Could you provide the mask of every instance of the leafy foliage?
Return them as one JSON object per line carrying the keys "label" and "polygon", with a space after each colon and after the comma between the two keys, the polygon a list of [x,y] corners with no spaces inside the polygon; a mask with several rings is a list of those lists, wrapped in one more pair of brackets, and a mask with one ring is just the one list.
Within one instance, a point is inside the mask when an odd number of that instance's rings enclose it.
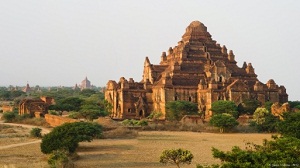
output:
{"label": "leafy foliage", "polygon": [[265,118],[267,114],[268,116],[269,112],[266,108],[257,108],[254,113],[253,116],[253,118],[257,124],[261,124],[265,122]]}
{"label": "leafy foliage", "polygon": [[300,113],[298,112],[295,113],[287,112],[283,114],[283,121],[279,122],[278,129],[279,132],[284,136],[290,136],[295,137],[299,139],[300,139]]}
{"label": "leafy foliage", "polygon": [[4,120],[4,122],[11,122],[15,119],[17,118],[18,114],[17,112],[4,112],[2,117]]}
{"label": "leafy foliage", "polygon": [[80,109],[81,104],[83,101],[84,100],[77,97],[68,97],[66,98],[65,98],[57,102],[56,105],[53,105],[49,107],[50,110],[63,111],[79,111]]}
{"label": "leafy foliage", "polygon": [[154,111],[146,118],[151,119],[155,121],[159,119],[159,118],[163,116],[162,112],[158,112]]}
{"label": "leafy foliage", "polygon": [[94,94],[96,94],[96,91],[91,89],[83,89],[79,94],[80,96],[89,97]]}
{"label": "leafy foliage", "polygon": [[43,130],[40,128],[35,127],[37,128],[32,128],[30,132],[30,136],[32,137],[41,138],[42,136],[41,131]]}
{"label": "leafy foliage", "polygon": [[260,106],[260,102],[257,100],[246,100],[242,102],[238,107],[238,111],[240,115],[243,114],[247,114],[251,115],[255,112],[256,108],[258,108]]}
{"label": "leafy foliage", "polygon": [[221,166],[214,166],[219,167],[225,168],[229,167],[238,168],[253,168],[276,167],[286,167],[284,166],[293,167],[300,167],[300,140],[296,138],[290,137],[282,137],[280,138],[276,137],[272,137],[275,139],[269,141],[265,139],[263,145],[259,145],[251,143],[247,143],[248,147],[245,149],[241,149],[240,147],[234,146],[231,151],[225,152],[219,150],[215,148],[212,149],[214,159],[215,158],[219,158],[222,162]]}
{"label": "leafy foliage", "polygon": [[250,122],[250,126],[256,128],[254,129],[258,132],[264,132],[273,133],[278,131],[278,124],[280,121],[279,117],[277,117],[273,115],[270,113],[269,113],[264,116],[264,122],[260,123],[258,123],[254,121]]}
{"label": "leafy foliage", "polygon": [[231,115],[236,118],[238,117],[238,113],[237,109],[238,109],[234,102],[233,101],[229,101],[219,100],[220,101],[216,101],[212,103],[211,111],[215,114],[218,114],[227,113]]}
{"label": "leafy foliage", "polygon": [[177,164],[175,165],[179,168],[180,166],[180,164],[191,164],[191,162],[194,156],[193,155],[190,151],[179,148],[180,149],[175,149],[165,150],[163,151],[160,157],[160,163],[161,163],[167,164],[165,163]]}
{"label": "leafy foliage", "polygon": [[166,104],[166,116],[167,120],[172,120],[170,121],[177,120],[177,121],[181,120],[184,115],[187,115],[198,114],[198,109],[197,104],[187,101],[171,101]]}
{"label": "leafy foliage", "polygon": [[137,120],[131,119],[127,119],[123,121],[122,120],[122,125],[129,126],[147,126],[148,124],[149,123],[145,120]]}
{"label": "leafy foliage", "polygon": [[94,123],[82,122],[77,122],[73,123],[66,123],[60,126],[56,127],[49,133],[44,136],[42,140],[41,147],[41,151],[46,154],[48,154],[55,150],[62,149],[64,149],[71,153],[75,152],[79,142],[86,141],[90,142],[93,138],[101,136],[102,132],[102,127],[99,125]]}
{"label": "leafy foliage", "polygon": [[69,162],[68,153],[66,150],[56,150],[54,151],[50,154],[50,155],[48,159],[48,163],[51,168],[66,167],[66,166]]}
{"label": "leafy foliage", "polygon": [[212,116],[209,122],[212,125],[216,127],[220,128],[220,132],[223,133],[225,130],[230,129],[238,125],[239,124],[234,117],[229,114],[224,113],[222,114],[217,114]]}
{"label": "leafy foliage", "polygon": [[273,104],[274,103],[270,101],[266,101],[268,102],[265,102],[264,107],[265,108],[270,112],[271,112],[271,107]]}
{"label": "leafy foliage", "polygon": [[300,101],[288,101],[288,102],[290,106],[290,108],[295,108],[296,106],[300,106]]}
{"label": "leafy foliage", "polygon": [[0,89],[0,100],[9,101],[11,101],[19,97],[27,95],[26,94],[26,93],[22,91],[18,90],[9,91],[5,89]]}

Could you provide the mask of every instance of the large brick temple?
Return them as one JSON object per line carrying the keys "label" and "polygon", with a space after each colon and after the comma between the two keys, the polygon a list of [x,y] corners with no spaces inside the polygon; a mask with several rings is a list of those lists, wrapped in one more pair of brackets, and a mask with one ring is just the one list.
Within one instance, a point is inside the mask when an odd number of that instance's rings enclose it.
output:
{"label": "large brick temple", "polygon": [[279,86],[271,79],[265,84],[259,81],[251,63],[244,62],[242,67],[237,66],[237,62],[235,60],[235,56],[232,50],[227,51],[226,46],[221,46],[213,40],[205,25],[198,21],[193,21],[187,28],[177,46],[169,48],[167,53],[163,52],[161,56],[161,62],[157,65],[151,63],[148,57],[145,58],[143,75],[143,79],[139,82],[135,82],[132,78],[126,79],[122,76],[118,82],[112,80],[108,81],[105,96],[106,100],[113,105],[112,114],[112,118],[119,119],[143,118],[148,116],[152,111],[165,113],[166,102],[181,100],[197,103],[199,110],[207,116],[211,115],[209,110],[213,102],[219,100],[229,100],[233,101],[238,105],[244,101],[253,99],[261,102],[262,104],[267,101],[278,102],[283,103],[288,101],[288,96],[284,86]]}

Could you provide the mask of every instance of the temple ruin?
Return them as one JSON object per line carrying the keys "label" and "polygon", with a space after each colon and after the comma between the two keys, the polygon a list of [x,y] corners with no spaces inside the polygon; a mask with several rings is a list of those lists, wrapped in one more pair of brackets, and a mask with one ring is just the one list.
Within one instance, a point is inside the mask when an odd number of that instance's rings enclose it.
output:
{"label": "temple ruin", "polygon": [[244,62],[242,67],[238,67],[233,51],[227,49],[224,45],[222,46],[213,40],[205,25],[198,21],[193,21],[186,29],[186,31],[179,42],[177,46],[169,48],[167,53],[163,52],[161,56],[161,62],[157,65],[151,63],[147,56],[144,63],[143,79],[139,82],[135,82],[132,78],[128,80],[123,77],[117,82],[112,80],[108,81],[105,93],[105,99],[113,105],[111,117],[115,119],[138,119],[146,117],[152,112],[162,112],[163,119],[166,111],[165,107],[167,102],[180,100],[193,102],[198,104],[199,110],[204,113],[207,118],[211,115],[210,109],[213,102],[219,100],[229,100],[233,101],[238,105],[246,100],[258,100],[263,104],[267,101],[283,103],[288,101],[288,96],[284,86],[278,86],[272,78],[265,84],[259,81],[251,63]]}

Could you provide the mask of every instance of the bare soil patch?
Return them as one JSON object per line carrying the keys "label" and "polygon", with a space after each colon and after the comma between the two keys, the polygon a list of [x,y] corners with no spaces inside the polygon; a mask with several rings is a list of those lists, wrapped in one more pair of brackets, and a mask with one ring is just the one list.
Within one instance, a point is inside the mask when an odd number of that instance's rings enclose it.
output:
{"label": "bare soil patch", "polygon": [[[246,142],[253,142],[258,144],[262,144],[262,139],[270,139],[272,134],[224,134],[206,133],[190,132],[150,131],[143,131],[138,133],[137,138],[131,139],[100,139],[89,142],[80,143],[78,150],[79,160],[74,161],[75,167],[86,168],[96,167],[107,168],[118,168],[122,167],[127,168],[153,168],[160,167],[173,168],[175,165],[164,165],[159,163],[159,156],[164,149],[179,148],[183,148],[191,151],[194,155],[194,159],[191,165],[184,165],[183,168],[195,168],[197,163],[206,164],[219,163],[219,161],[214,159],[211,154],[211,148],[214,147],[224,150],[230,150],[233,145],[244,147]],[[0,167],[9,166],[22,167],[20,168],[30,167],[34,168],[49,167],[47,164],[47,155],[40,153],[40,143],[36,143],[23,146],[0,150]],[[4,138],[8,141],[12,138]]]}
{"label": "bare soil patch", "polygon": [[0,124],[0,147],[3,146],[20,143],[27,142],[35,141],[37,139],[31,138],[29,136],[30,128],[25,128],[21,126],[16,126]]}
{"label": "bare soil patch", "polygon": [[195,168],[196,164],[206,164],[221,163],[212,157],[211,148],[214,147],[224,150],[230,150],[234,146],[238,146],[245,147],[245,142],[253,142],[257,144],[261,144],[263,139],[271,139],[271,134],[225,134],[205,133],[183,132],[139,132],[139,135],[137,139],[116,140],[112,139],[100,140],[96,140],[91,143],[81,143],[78,152],[80,159],[74,163],[80,167],[92,167],[115,168],[123,167],[130,168],[136,168],[141,167],[145,168],[162,167],[174,167],[174,165],[164,165],[159,163],[159,157],[162,151],[166,149],[177,148],[182,148],[190,150],[194,154],[194,159],[191,165],[185,165],[181,167],[191,167]]}

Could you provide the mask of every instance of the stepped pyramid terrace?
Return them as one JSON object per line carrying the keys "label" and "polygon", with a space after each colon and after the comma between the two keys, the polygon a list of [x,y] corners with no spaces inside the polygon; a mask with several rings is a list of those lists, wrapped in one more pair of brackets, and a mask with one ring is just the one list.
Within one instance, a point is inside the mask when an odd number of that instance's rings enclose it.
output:
{"label": "stepped pyramid terrace", "polygon": [[112,114],[112,118],[117,119],[138,119],[146,117],[152,112],[162,112],[164,117],[166,104],[168,101],[189,101],[197,103],[200,112],[204,113],[206,118],[211,115],[210,109],[213,102],[219,100],[229,100],[233,101],[238,105],[246,100],[259,100],[262,104],[267,101],[284,103],[288,101],[288,96],[284,86],[278,86],[272,78],[265,84],[259,81],[251,63],[244,62],[242,67],[237,66],[237,62],[235,60],[235,56],[232,50],[228,51],[225,45],[221,46],[214,40],[204,24],[198,21],[193,21],[187,28],[177,46],[169,48],[167,53],[163,51],[159,65],[152,64],[148,57],[145,58],[143,74],[143,79],[139,82],[135,82],[132,78],[126,79],[122,76],[118,82],[112,80],[108,81],[105,96],[106,100],[113,105]]}

